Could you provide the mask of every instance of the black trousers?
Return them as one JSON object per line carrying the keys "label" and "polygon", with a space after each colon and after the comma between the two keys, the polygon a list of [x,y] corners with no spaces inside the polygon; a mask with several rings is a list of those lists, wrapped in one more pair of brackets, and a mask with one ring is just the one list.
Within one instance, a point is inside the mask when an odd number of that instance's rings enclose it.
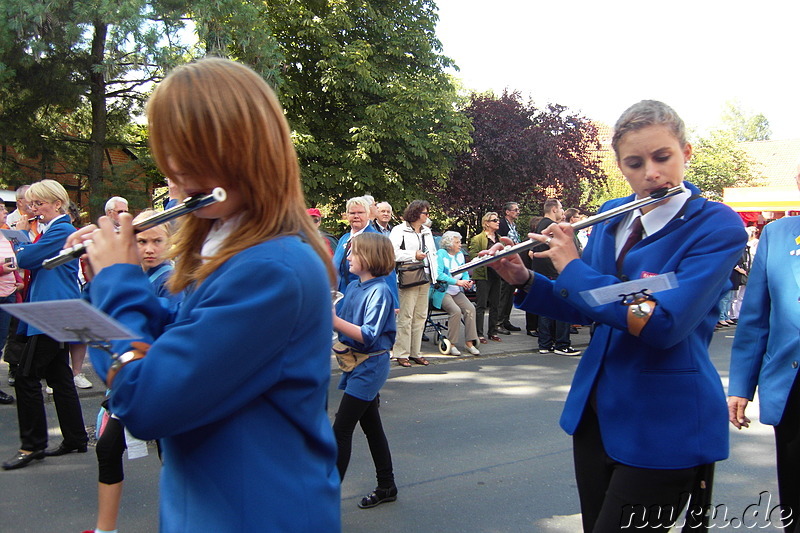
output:
{"label": "black trousers", "polygon": [[498,324],[502,326],[510,322],[510,316],[513,305],[514,294],[516,289],[504,280],[501,279],[499,310]]}
{"label": "black trousers", "polygon": [[35,451],[46,449],[48,441],[48,433],[47,420],[41,384],[43,378],[53,390],[53,397],[59,423],[65,444],[69,446],[79,446],[88,442],[80,404],[69,363],[69,351],[67,345],[56,341],[47,335],[35,335],[28,338],[17,373],[15,385],[17,400],[17,410],[22,450]]}
{"label": "black trousers", "polygon": [[538,334],[539,315],[534,314],[526,312],[525,314],[526,318],[526,331],[535,332]]}
{"label": "black trousers", "polygon": [[800,519],[800,468],[800,379],[795,379],[787,401],[785,411],[779,424],[774,429],[776,444],[777,473],[780,501],[783,508],[783,515],[789,517],[784,522],[784,532],[791,533],[800,530],[796,525]]}
{"label": "black trousers", "polygon": [[602,441],[596,412],[588,405],[573,439],[573,450],[576,478],[581,507],[584,533],[603,533],[627,531],[668,531],[685,505],[703,467],[671,470],[637,468],[617,463],[606,454]]}
{"label": "black trousers", "polygon": [[380,395],[371,401],[364,401],[345,393],[342,398],[333,424],[333,428],[338,447],[337,466],[342,480],[343,480],[350,461],[352,445],[352,438],[355,427],[359,421],[365,434],[376,470],[377,486],[383,489],[387,489],[395,486],[392,460],[387,438],[383,429],[379,411]]}
{"label": "black trousers", "polygon": [[491,269],[487,274],[488,280],[476,280],[476,329],[479,337],[484,337],[484,318],[487,307],[489,310],[487,330],[488,335],[495,335],[497,327],[499,323],[499,311],[501,284],[502,278]]}

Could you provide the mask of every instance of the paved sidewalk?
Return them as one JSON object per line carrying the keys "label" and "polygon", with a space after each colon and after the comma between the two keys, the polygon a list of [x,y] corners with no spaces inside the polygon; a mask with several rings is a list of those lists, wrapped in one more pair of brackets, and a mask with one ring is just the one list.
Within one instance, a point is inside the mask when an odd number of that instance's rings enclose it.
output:
{"label": "paved sidewalk", "polygon": [[[467,353],[462,339],[458,339],[456,346],[462,353],[461,357],[441,354],[435,342],[435,332],[431,329],[425,331],[430,340],[422,343],[422,355],[433,364],[442,363],[449,361],[467,358],[475,358],[523,354],[528,353],[538,353],[538,338],[527,335],[525,329],[525,313],[519,309],[513,308],[511,316],[511,323],[523,329],[519,332],[513,332],[509,335],[499,335],[501,342],[497,342],[489,340],[487,344],[478,344],[481,356],[473,356]],[[589,326],[583,326],[578,329],[579,333],[571,335],[572,347],[582,351],[587,347],[589,342]],[[438,320],[445,328],[445,335],[447,321],[445,316]],[[551,357],[562,357],[551,353]],[[413,370],[414,366],[412,362],[412,368],[407,370]]]}

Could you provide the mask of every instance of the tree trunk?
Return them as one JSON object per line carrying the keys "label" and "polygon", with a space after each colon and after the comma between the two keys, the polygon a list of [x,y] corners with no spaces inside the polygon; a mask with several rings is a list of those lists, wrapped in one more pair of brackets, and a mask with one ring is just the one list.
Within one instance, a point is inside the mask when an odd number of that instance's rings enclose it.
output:
{"label": "tree trunk", "polygon": [[103,185],[103,161],[107,130],[106,83],[103,64],[108,24],[95,20],[89,71],[90,90],[89,97],[92,115],[92,131],[90,141],[90,146],[88,172],[88,188],[90,221],[95,222],[99,216],[103,215],[103,207],[105,200],[105,191]]}

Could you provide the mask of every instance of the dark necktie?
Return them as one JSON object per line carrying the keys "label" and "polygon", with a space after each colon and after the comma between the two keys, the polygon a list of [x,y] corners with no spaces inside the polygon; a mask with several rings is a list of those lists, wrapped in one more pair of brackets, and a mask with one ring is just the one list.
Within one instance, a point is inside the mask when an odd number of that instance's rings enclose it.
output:
{"label": "dark necktie", "polygon": [[631,225],[631,231],[620,252],[616,262],[617,270],[621,270],[624,259],[630,249],[643,238],[643,226],[641,220],[641,216],[637,216]]}

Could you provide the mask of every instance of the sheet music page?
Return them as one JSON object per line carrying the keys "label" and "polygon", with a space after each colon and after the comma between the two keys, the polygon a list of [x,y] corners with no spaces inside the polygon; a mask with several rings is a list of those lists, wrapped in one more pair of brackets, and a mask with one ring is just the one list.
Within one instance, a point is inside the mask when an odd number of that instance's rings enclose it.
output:
{"label": "sheet music page", "polygon": [[26,231],[11,229],[0,229],[3,235],[13,246],[27,244],[31,242],[31,240],[28,232]]}
{"label": "sheet music page", "polygon": [[670,272],[660,275],[647,277],[639,279],[581,292],[579,294],[587,303],[593,307],[603,305],[617,301],[621,301],[623,295],[642,291],[644,288],[650,294],[678,287],[678,282],[674,272]]}
{"label": "sheet music page", "polygon": [[60,342],[73,342],[86,343],[90,341],[101,341],[133,339],[139,338],[120,322],[93,307],[83,299],[69,299],[27,303],[1,304],[0,308],[30,325],[39,329],[47,335]]}

